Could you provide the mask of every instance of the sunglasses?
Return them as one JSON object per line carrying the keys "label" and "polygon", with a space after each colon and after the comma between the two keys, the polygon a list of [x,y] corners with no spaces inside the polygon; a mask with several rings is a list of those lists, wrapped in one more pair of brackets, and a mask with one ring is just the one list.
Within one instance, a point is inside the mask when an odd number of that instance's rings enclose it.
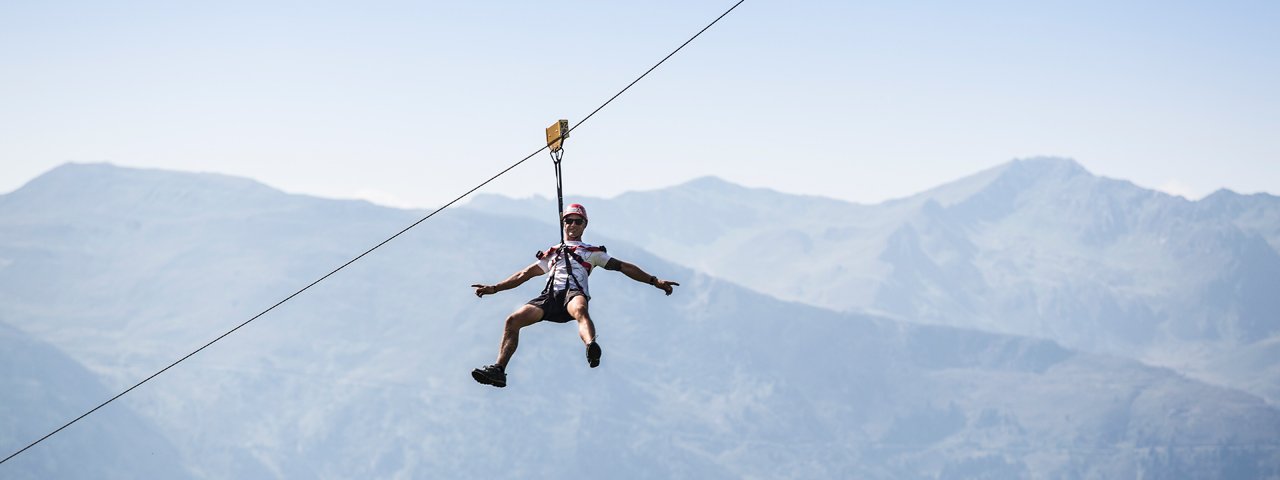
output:
{"label": "sunglasses", "polygon": [[566,218],[562,221],[567,225],[585,225],[586,221],[580,218]]}

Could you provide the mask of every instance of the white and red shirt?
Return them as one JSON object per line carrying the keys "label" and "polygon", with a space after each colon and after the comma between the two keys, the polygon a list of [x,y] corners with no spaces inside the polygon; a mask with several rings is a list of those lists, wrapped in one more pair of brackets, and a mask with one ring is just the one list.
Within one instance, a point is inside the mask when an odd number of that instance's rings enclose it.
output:
{"label": "white and red shirt", "polygon": [[587,279],[594,266],[604,267],[611,258],[603,246],[594,246],[578,241],[567,241],[563,244],[568,246],[573,254],[569,256],[569,265],[565,265],[557,251],[559,244],[553,246],[543,252],[538,264],[545,272],[552,272],[553,278],[552,283],[554,291],[566,290],[571,284],[568,275],[570,270],[585,295],[590,298]]}

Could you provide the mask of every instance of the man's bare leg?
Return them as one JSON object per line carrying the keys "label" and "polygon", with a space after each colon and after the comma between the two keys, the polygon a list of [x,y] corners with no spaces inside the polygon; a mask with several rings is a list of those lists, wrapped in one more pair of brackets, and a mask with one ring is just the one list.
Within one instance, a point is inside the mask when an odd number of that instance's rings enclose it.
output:
{"label": "man's bare leg", "polygon": [[585,345],[594,342],[596,335],[595,328],[590,316],[587,306],[587,299],[583,296],[576,296],[571,300],[567,306],[567,311],[578,323],[580,337]]}
{"label": "man's bare leg", "polygon": [[587,300],[585,296],[577,296],[572,299],[567,306],[567,310],[572,317],[576,319],[578,324],[580,337],[587,346],[587,357],[589,366],[593,368],[597,367],[602,353],[601,349],[595,341],[596,335],[595,328],[590,316],[587,306]]}
{"label": "man's bare leg", "polygon": [[519,329],[534,324],[541,320],[544,314],[541,308],[526,304],[507,317],[504,328],[499,352],[496,363],[504,369],[517,349],[519,340]]}

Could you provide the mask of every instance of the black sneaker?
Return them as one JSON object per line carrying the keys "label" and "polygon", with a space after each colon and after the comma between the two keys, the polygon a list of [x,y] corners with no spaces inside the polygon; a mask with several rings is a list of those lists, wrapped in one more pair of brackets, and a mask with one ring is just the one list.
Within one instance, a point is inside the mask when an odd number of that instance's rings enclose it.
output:
{"label": "black sneaker", "polygon": [[587,345],[586,355],[588,363],[591,368],[596,368],[599,364],[602,353],[602,349],[595,341]]}
{"label": "black sneaker", "polygon": [[501,388],[506,386],[506,376],[503,367],[495,364],[477,368],[472,371],[472,375],[475,380],[482,384],[490,385]]}

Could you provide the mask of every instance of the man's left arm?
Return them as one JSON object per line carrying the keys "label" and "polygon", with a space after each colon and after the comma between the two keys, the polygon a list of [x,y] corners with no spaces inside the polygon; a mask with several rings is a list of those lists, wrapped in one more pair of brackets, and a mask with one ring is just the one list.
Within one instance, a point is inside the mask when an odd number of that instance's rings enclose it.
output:
{"label": "man's left arm", "polygon": [[651,285],[659,289],[664,291],[667,296],[673,294],[673,286],[678,286],[680,283],[660,279],[655,276],[649,274],[636,265],[614,258],[610,258],[604,266],[605,269],[621,272],[633,280]]}

